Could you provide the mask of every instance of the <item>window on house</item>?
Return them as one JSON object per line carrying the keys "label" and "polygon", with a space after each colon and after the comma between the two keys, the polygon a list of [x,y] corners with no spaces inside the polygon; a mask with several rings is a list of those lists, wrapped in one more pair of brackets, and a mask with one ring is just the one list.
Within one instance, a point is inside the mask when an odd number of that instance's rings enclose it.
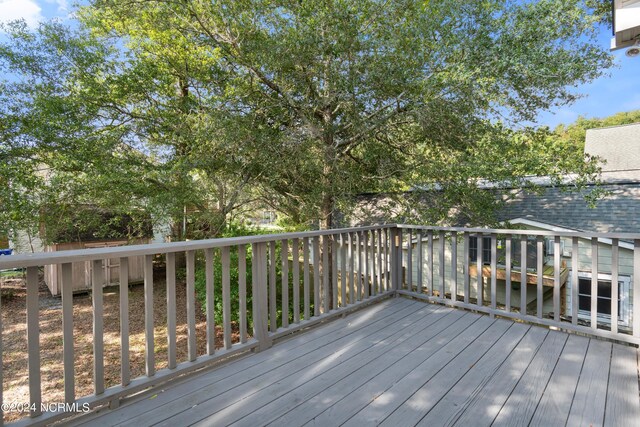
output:
{"label": "window on house", "polygon": [[[535,236],[527,236],[526,253],[526,266],[528,271],[534,271],[537,267],[537,240]],[[512,245],[512,266],[516,267],[520,267],[521,263],[521,244],[520,240],[514,238]],[[548,244],[543,244],[543,263],[548,254],[547,250]],[[544,239],[547,241],[550,239]]]}
{"label": "window on house", "polygon": [[[611,306],[612,292],[611,285],[611,276],[604,274],[598,274],[597,299],[597,304],[598,322],[607,324],[611,324]],[[589,320],[591,311],[591,302],[592,298],[591,289],[591,274],[586,272],[578,272],[578,315],[579,319]],[[629,299],[630,277],[626,276],[620,276],[618,282],[618,325],[629,326],[630,316]]]}
{"label": "window on house", "polygon": [[[482,260],[483,264],[491,264],[491,237],[483,237],[482,244]],[[469,257],[472,263],[477,260],[478,242],[478,238],[475,236],[469,236]]]}
{"label": "window on house", "polygon": [[[527,236],[527,270],[535,269],[537,265],[537,244],[535,236]],[[512,266],[520,266],[521,260],[521,245],[519,239],[514,238],[512,242],[511,257],[511,262]],[[491,236],[483,236],[482,249],[483,254],[482,259],[483,264],[491,264]],[[469,236],[469,258],[471,263],[475,263],[477,259],[478,240],[476,236]],[[506,259],[504,252],[505,245],[504,240],[498,239],[497,243],[498,265],[504,265]],[[549,255],[548,250],[548,241],[543,247],[543,259]]]}

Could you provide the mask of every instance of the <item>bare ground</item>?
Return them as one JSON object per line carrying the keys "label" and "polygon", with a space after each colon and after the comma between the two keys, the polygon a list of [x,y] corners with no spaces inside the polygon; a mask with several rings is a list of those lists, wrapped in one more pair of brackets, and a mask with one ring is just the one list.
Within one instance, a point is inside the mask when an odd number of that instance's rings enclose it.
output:
{"label": "bare ground", "polygon": [[[26,291],[21,281],[5,282],[1,289],[3,388],[3,402],[29,403],[26,328]],[[40,291],[40,328],[42,399],[44,403],[55,403],[64,402],[64,390],[62,360],[62,314],[60,298],[51,296],[47,287],[41,282]],[[73,299],[74,315],[75,387],[77,397],[93,394],[93,328],[91,294],[76,294]],[[104,288],[105,387],[110,387],[120,383],[119,287]],[[144,375],[145,370],[144,353],[145,346],[144,329],[144,294],[142,285],[131,285],[129,290],[130,348],[131,378]],[[156,280],[154,287],[154,325],[156,369],[167,368],[166,287],[163,281]],[[184,282],[176,284],[177,308],[177,362],[187,361],[186,290]],[[198,355],[206,354],[206,318],[196,298],[196,339]],[[19,419],[26,414],[12,412],[3,414],[5,423]],[[216,343],[219,348],[223,340],[221,328],[216,328]],[[237,325],[233,325],[233,342],[238,342]],[[165,276],[157,273],[156,277]]]}

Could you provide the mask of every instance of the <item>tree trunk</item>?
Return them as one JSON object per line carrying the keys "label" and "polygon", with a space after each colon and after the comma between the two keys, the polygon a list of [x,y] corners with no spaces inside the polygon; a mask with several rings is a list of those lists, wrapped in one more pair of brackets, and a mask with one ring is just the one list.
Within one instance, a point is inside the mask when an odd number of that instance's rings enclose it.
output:
{"label": "tree trunk", "polygon": [[[324,161],[322,182],[323,190],[320,213],[320,229],[330,229],[333,227],[334,207],[335,198],[333,193],[334,189],[333,180],[335,176],[334,170],[335,160],[334,136],[332,131],[330,110],[325,115],[325,127],[323,139],[324,145]],[[327,247],[328,249],[328,265],[322,265],[321,269],[322,277],[329,277],[324,283],[328,283],[328,286],[321,287],[322,293],[321,297],[323,301],[329,301],[330,308],[325,307],[325,311],[329,311],[329,309],[335,309],[338,307],[331,307],[333,299],[332,279],[334,272],[332,266],[332,236],[323,236],[322,247],[325,247],[324,242],[325,238],[329,240]]]}

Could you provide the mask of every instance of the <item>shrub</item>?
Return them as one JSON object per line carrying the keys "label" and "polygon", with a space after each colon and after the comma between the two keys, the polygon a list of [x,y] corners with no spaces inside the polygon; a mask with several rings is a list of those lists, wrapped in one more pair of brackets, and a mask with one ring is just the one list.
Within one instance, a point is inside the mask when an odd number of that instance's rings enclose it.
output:
{"label": "shrub", "polygon": [[[237,247],[232,247],[230,251],[230,292],[231,322],[239,322],[239,286],[238,251]],[[214,317],[217,325],[223,325],[222,273],[222,264],[219,250],[214,250]],[[246,245],[246,280],[247,324],[248,331],[252,328],[252,257],[251,245]],[[205,259],[201,253],[197,261],[198,267],[195,274],[195,282],[196,296],[206,312],[206,280]],[[278,310],[278,325],[282,325],[282,295],[281,276],[282,272],[281,249],[281,243],[276,242],[276,298]],[[267,231],[235,225],[227,230],[223,237],[231,237],[264,234],[269,234]],[[293,322],[293,281],[291,263],[289,261],[289,321]],[[300,288],[300,312],[303,313],[303,292]],[[300,268],[302,280],[302,264]],[[313,313],[313,304],[310,309]]]}

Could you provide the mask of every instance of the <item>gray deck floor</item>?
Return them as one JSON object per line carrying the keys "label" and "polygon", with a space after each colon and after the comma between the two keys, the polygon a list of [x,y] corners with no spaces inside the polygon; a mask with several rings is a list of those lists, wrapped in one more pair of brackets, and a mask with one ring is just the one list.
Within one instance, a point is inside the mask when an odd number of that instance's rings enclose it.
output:
{"label": "gray deck floor", "polygon": [[344,318],[300,334],[261,353],[253,354],[160,391],[149,397],[85,420],[89,425],[164,425],[174,427],[193,424],[223,426],[371,425],[398,426],[414,425],[507,426],[527,425],[540,426],[640,426],[640,397],[638,385],[638,349],[458,310],[395,297]]}

